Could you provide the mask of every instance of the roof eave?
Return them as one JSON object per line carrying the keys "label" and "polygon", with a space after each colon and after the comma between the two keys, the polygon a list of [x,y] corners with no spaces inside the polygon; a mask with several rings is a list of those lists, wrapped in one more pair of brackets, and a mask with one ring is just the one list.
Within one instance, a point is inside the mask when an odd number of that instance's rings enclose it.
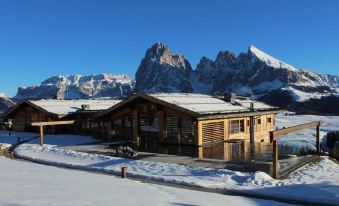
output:
{"label": "roof eave", "polygon": [[242,112],[238,112],[223,114],[213,114],[203,115],[197,118],[199,120],[203,120],[220,119],[228,118],[245,117],[254,116],[268,114],[275,114],[280,113],[285,111],[287,110],[275,109],[273,110],[262,110]]}

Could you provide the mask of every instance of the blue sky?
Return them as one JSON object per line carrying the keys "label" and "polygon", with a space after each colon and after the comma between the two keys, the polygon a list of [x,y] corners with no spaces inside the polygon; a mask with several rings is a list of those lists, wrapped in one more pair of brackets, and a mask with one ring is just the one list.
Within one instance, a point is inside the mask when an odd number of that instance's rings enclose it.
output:
{"label": "blue sky", "polygon": [[312,0],[276,0],[240,1],[212,0],[206,1],[192,0],[150,1],[152,0],[137,1],[125,0],[121,1],[85,0],[40,0],[21,0],[0,0],[0,90],[10,96],[15,95],[18,86],[26,86],[37,85],[46,78],[53,75],[74,74],[113,73],[127,73],[133,77],[146,50],[155,42],[162,42],[166,44],[173,50],[185,54],[194,69],[202,55],[214,59],[219,50],[230,50],[237,53],[247,50],[249,45],[254,45],[264,51],[284,61],[297,67],[305,67],[317,72],[334,74],[339,75],[339,1],[333,0],[316,1]]}

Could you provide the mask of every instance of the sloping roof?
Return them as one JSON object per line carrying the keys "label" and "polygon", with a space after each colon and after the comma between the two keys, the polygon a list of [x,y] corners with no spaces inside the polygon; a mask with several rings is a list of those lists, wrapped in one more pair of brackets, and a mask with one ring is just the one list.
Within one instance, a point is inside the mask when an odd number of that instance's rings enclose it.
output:
{"label": "sloping roof", "polygon": [[57,117],[60,118],[75,112],[81,109],[81,105],[88,105],[90,106],[89,110],[92,111],[98,111],[105,110],[122,101],[120,100],[90,100],[87,99],[83,100],[24,100],[20,102],[17,104],[6,113],[6,117],[8,117],[19,107],[23,104],[28,104],[33,107],[41,111]]}
{"label": "sloping roof", "polygon": [[230,102],[226,102],[225,100],[208,95],[201,94],[185,93],[159,93],[157,94],[146,94],[148,95],[166,102],[172,104],[174,104],[178,106],[197,113],[202,115],[209,114],[223,114],[239,112],[243,112],[250,111],[250,104],[254,102],[254,110],[267,110],[278,109],[275,107],[273,107],[262,102],[245,99],[236,99],[236,104],[231,104]]}
{"label": "sloping roof", "polygon": [[182,93],[159,93],[157,94],[147,94],[150,96],[159,99],[168,103],[176,105],[199,114],[206,114],[223,113],[236,112],[247,111],[248,109],[242,106],[238,105],[233,105],[220,99],[207,95],[202,94]]}
{"label": "sloping roof", "polygon": [[155,93],[143,94],[139,93],[117,104],[104,112],[103,115],[104,115],[132,101],[137,98],[143,98],[163,105],[168,106],[173,108],[187,113],[197,117],[201,116],[226,114],[239,113],[251,112],[250,107],[250,103],[253,102],[254,104],[254,109],[257,111],[264,111],[277,110],[278,108],[270,106],[264,103],[247,99],[237,99],[235,104],[232,104],[221,99],[208,95],[203,94],[185,93]]}
{"label": "sloping roof", "polygon": [[27,100],[27,101],[36,106],[50,113],[56,114],[59,115],[65,115],[76,112],[76,111],[81,109],[81,105],[88,105],[90,106],[89,110],[105,110],[120,102],[122,100],[89,100],[85,99],[87,100]]}

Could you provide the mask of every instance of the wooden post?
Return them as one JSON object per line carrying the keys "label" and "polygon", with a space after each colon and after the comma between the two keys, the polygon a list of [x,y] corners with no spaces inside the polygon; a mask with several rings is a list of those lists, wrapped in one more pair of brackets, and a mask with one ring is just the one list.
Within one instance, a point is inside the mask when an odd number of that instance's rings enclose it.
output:
{"label": "wooden post", "polygon": [[200,121],[198,121],[197,126],[198,127],[197,130],[198,133],[197,138],[196,146],[202,146],[203,144],[202,128],[202,122]]}
{"label": "wooden post", "polygon": [[127,167],[123,166],[125,167],[121,167],[121,176],[122,178],[126,178],[127,176]]}
{"label": "wooden post", "polygon": [[317,154],[320,155],[320,122],[316,127],[316,146]]}
{"label": "wooden post", "polygon": [[270,131],[269,134],[270,139],[270,143],[273,143],[274,138],[274,134],[273,131]]}
{"label": "wooden post", "polygon": [[255,122],[254,116],[251,116],[250,119],[250,160],[253,160],[254,159],[255,149],[255,141],[254,126],[254,120]]}
{"label": "wooden post", "polygon": [[[253,121],[255,121],[254,116],[250,116],[250,151],[251,149],[250,154],[250,160],[254,160],[255,148],[255,135],[254,126],[255,122]],[[254,102],[250,103],[250,111],[253,112],[254,112],[254,103],[252,103]]]}
{"label": "wooden post", "polygon": [[44,142],[44,137],[43,126],[40,126],[40,146],[43,146]]}
{"label": "wooden post", "polygon": [[273,162],[272,175],[273,178],[277,178],[278,176],[279,170],[278,166],[279,168],[278,157],[278,147],[277,140],[275,139],[273,139],[273,153],[272,158]]}
{"label": "wooden post", "polygon": [[197,148],[198,152],[198,158],[201,159],[203,158],[203,146],[202,148],[201,146]]}
{"label": "wooden post", "polygon": [[138,135],[139,137],[138,130],[138,112],[136,108],[132,113],[133,113],[132,121],[133,133],[133,142],[138,142]]}

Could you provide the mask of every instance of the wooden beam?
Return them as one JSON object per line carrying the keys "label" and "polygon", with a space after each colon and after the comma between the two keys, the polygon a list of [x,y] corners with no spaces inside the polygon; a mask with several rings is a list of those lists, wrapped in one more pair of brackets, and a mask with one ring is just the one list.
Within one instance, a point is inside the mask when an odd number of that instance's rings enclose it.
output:
{"label": "wooden beam", "polygon": [[320,125],[317,125],[316,128],[316,144],[317,154],[320,155]]}
{"label": "wooden beam", "polygon": [[319,126],[324,122],[322,121],[315,121],[313,122],[312,122],[295,126],[285,128],[273,131],[273,133],[274,137],[275,137],[287,134],[293,132],[305,129],[314,127]]}
{"label": "wooden beam", "polygon": [[272,158],[273,162],[272,169],[272,176],[273,178],[277,178],[278,176],[279,171],[278,154],[278,147],[277,140],[275,139],[273,139],[273,151]]}
{"label": "wooden beam", "polygon": [[43,146],[44,142],[44,137],[43,126],[40,126],[40,146]]}
{"label": "wooden beam", "polygon": [[44,126],[60,125],[74,124],[75,120],[69,120],[65,121],[56,121],[40,122],[35,122],[31,123],[31,126],[39,126],[37,127]]}

